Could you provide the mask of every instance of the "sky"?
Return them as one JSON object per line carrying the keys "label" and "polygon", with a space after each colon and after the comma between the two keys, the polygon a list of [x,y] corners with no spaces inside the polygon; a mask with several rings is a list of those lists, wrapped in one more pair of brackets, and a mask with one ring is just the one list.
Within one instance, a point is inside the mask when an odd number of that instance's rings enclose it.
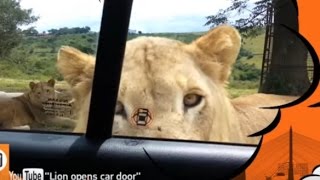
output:
{"label": "sky", "polygon": [[[134,0],[129,28],[146,33],[155,32],[194,32],[205,31],[209,29],[209,26],[203,26],[206,22],[206,16],[214,14],[220,9],[224,9],[230,5],[230,0]],[[103,0],[99,1],[100,0],[21,0],[21,7],[27,9],[32,8],[34,13],[33,14],[41,17],[36,23],[32,24],[39,32],[46,31],[53,28],[70,27],[80,27],[89,26],[94,31],[99,31],[103,5]],[[21,27],[24,29],[27,27]]]}

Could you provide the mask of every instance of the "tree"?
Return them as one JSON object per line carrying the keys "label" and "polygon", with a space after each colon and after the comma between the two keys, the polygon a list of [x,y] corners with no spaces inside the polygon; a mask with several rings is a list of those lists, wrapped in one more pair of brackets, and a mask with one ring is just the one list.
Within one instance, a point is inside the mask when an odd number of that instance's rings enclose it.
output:
{"label": "tree", "polygon": [[0,3],[0,57],[6,56],[10,53],[11,49],[18,45],[21,40],[22,36],[21,29],[19,29],[19,26],[24,25],[28,25],[38,20],[38,17],[32,15],[32,9],[22,9],[20,6],[20,1],[18,0],[1,0]]}
{"label": "tree", "polygon": [[58,31],[57,29],[50,29],[49,31],[48,29],[48,34],[52,35],[56,35]]}
{"label": "tree", "polygon": [[84,29],[83,32],[84,33],[89,33],[91,29],[90,27],[86,26],[82,29]]}
{"label": "tree", "polygon": [[31,27],[27,29],[22,31],[22,33],[26,35],[27,36],[35,36],[39,34],[39,32],[33,27]]}
{"label": "tree", "polygon": [[[225,23],[231,24],[238,28],[241,33],[244,37],[253,37],[259,34],[266,24],[267,18],[267,13],[268,5],[271,4],[271,6],[274,10],[273,40],[271,52],[271,63],[264,82],[260,88],[259,92],[268,93],[294,95],[300,95],[307,91],[310,85],[307,70],[307,58],[308,52],[306,47],[297,36],[283,26],[283,24],[298,32],[298,25],[297,10],[293,1],[291,0],[259,0],[254,3],[252,8],[250,8],[249,0],[231,0],[232,4],[228,8],[221,10],[216,14],[207,17],[208,22],[204,25],[209,25],[214,26]],[[240,18],[234,20],[230,19],[231,15],[236,15]]]}
{"label": "tree", "polygon": [[48,33],[52,35],[57,35],[74,34],[80,34],[89,33],[90,31],[90,27],[86,26],[82,28],[78,27],[74,27],[72,28],[65,27],[57,29],[52,29],[48,30]]}

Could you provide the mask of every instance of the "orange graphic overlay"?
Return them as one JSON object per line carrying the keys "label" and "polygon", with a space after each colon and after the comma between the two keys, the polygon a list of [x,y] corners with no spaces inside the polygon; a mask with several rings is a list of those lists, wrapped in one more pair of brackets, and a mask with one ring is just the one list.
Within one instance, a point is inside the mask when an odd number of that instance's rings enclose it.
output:
{"label": "orange graphic overlay", "polygon": [[0,144],[0,180],[8,180],[10,179],[9,168],[9,144]]}
{"label": "orange graphic overlay", "polygon": [[[289,151],[292,152],[294,179],[300,179],[305,173],[310,174],[315,166],[320,164],[320,107],[308,107],[311,105],[320,102],[320,88],[319,85],[311,96],[300,104],[290,107],[281,109],[281,119],[277,127],[272,131],[264,136],[262,145],[260,150],[252,164],[246,169],[246,180],[267,179],[279,179],[284,178],[287,172],[289,160]],[[320,15],[320,1],[312,0],[297,0],[299,15],[299,33],[306,38],[315,50],[318,56],[320,55],[320,26],[316,20]],[[292,138],[291,145],[292,149],[290,151],[290,127],[292,127]]]}

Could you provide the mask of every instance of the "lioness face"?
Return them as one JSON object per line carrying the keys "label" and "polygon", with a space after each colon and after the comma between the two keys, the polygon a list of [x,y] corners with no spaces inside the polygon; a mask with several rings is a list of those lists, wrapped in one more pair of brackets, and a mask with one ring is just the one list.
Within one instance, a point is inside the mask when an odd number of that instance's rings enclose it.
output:
{"label": "lioness face", "polygon": [[[230,73],[231,67],[239,53],[241,41],[239,34],[235,29],[229,26],[219,26],[188,45],[181,42],[164,38],[150,37],[140,37],[127,42],[119,90],[113,129],[113,134],[120,135],[166,138],[198,140],[225,141],[236,141],[239,137],[239,123],[232,118],[232,109],[224,88]],[[89,101],[87,101],[90,96],[95,62],[93,57],[70,47],[62,47],[59,52],[57,66],[66,81],[71,85],[77,102],[87,102],[81,112],[79,124],[75,131],[84,133],[86,126]],[[137,108],[146,108],[151,112],[152,122],[147,126],[136,125],[130,121]]]}
{"label": "lioness face", "polygon": [[[199,140],[208,140],[216,108],[221,100],[216,96],[225,96],[221,90],[221,83],[212,81],[201,69],[195,61],[196,56],[190,52],[189,47],[176,41],[162,38],[138,38],[138,39],[128,42],[123,67],[116,111],[114,130],[114,134],[170,138],[181,138]],[[145,108],[149,110],[153,117],[151,123],[148,127],[133,125],[129,122],[137,108]]]}
{"label": "lioness face", "polygon": [[55,91],[54,87],[55,83],[54,79],[51,79],[47,82],[37,82],[39,83],[31,82],[29,83],[30,89],[29,97],[31,101],[31,103],[40,107],[42,107],[42,104],[46,102],[50,99],[54,99],[55,97]]}

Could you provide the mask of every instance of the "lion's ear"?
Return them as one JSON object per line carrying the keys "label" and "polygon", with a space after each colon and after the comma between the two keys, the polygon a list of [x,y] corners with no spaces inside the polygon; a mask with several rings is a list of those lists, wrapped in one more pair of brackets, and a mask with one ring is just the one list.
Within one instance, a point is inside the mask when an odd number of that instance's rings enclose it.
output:
{"label": "lion's ear", "polygon": [[49,86],[54,87],[55,83],[55,80],[53,79],[49,79],[51,80],[47,80],[49,81],[47,82]]}
{"label": "lion's ear", "polygon": [[75,48],[67,46],[62,46],[59,51],[58,53],[57,64],[57,68],[59,72],[63,75],[65,81],[66,80],[71,86],[75,86],[78,83],[86,79],[92,79],[94,71],[95,61],[93,56],[86,54]]}
{"label": "lion's ear", "polygon": [[36,83],[32,82],[31,83],[30,81],[29,86],[32,91],[36,85]]}
{"label": "lion's ear", "polygon": [[[207,57],[206,60],[202,61],[202,67],[209,68],[211,66],[206,66],[214,62],[218,62],[222,66],[220,70],[218,78],[222,81],[227,81],[230,74],[232,65],[234,64],[239,53],[241,45],[241,37],[238,31],[234,27],[226,25],[221,25],[208,32],[208,33],[197,39],[191,44],[194,45],[200,50],[200,53],[202,53]],[[208,71],[210,70],[205,70]]]}

